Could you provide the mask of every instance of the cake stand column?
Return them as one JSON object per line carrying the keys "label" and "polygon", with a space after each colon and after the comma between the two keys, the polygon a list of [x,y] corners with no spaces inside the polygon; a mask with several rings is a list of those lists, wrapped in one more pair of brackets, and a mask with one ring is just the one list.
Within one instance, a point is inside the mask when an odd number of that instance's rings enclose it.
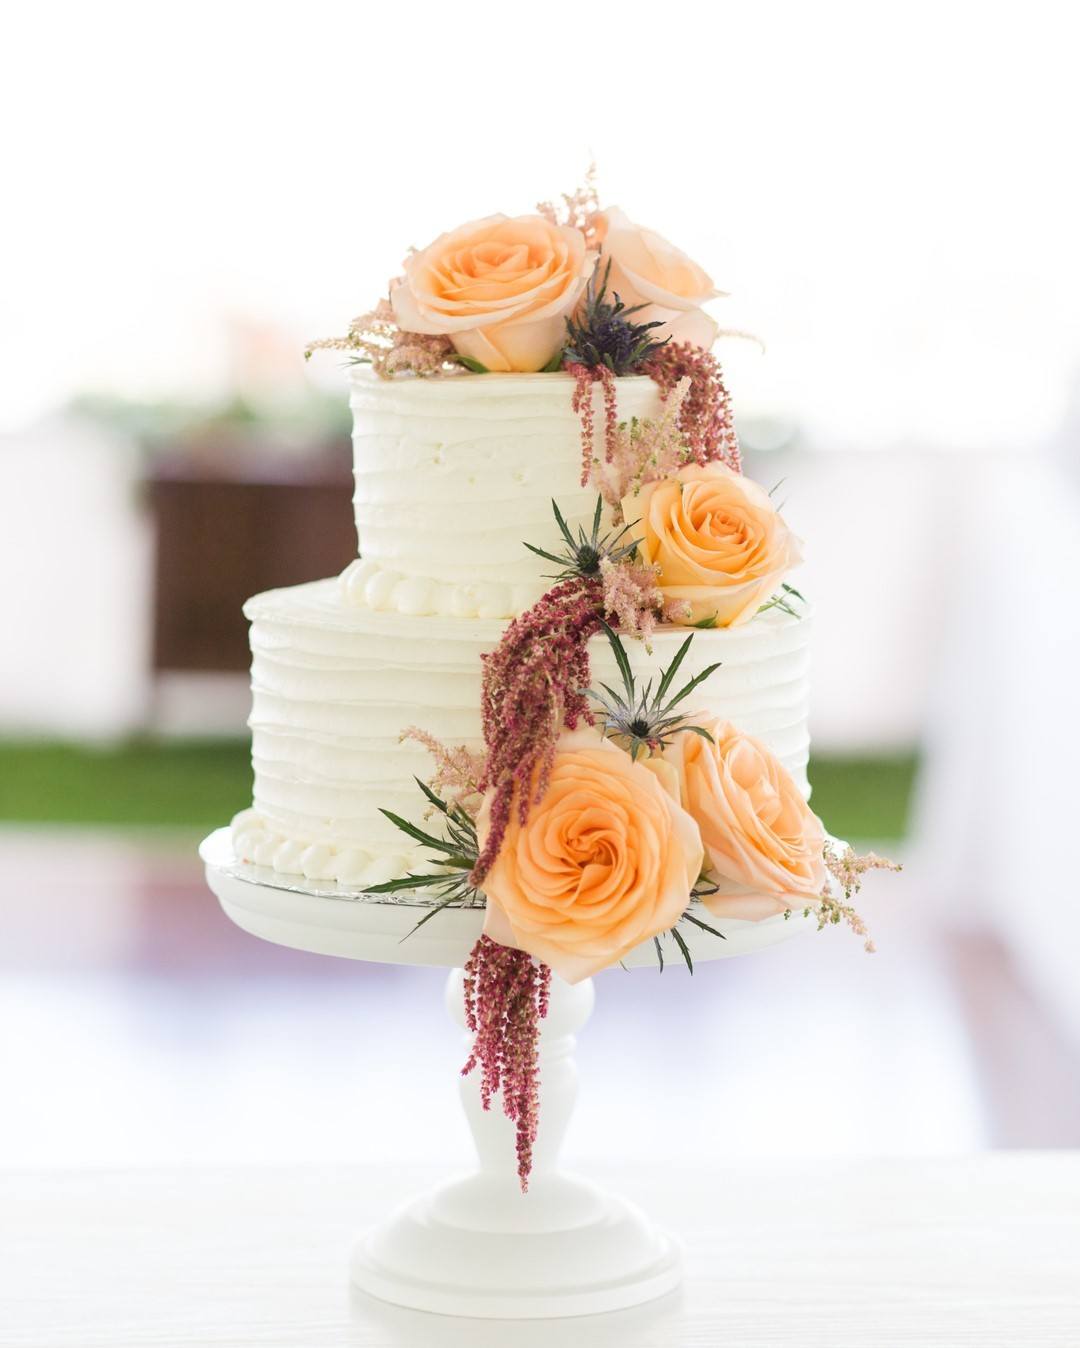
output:
{"label": "cake stand column", "polygon": [[[548,1017],[542,1023],[539,1048],[541,1085],[540,1124],[528,1194],[522,1195],[518,1180],[514,1125],[503,1115],[498,1097],[487,1112],[480,1104],[479,1071],[461,1080],[461,1098],[477,1150],[478,1170],[412,1201],[360,1240],[352,1256],[352,1280],[367,1293],[396,1304],[444,1314],[493,1318],[558,1317],[619,1309],[658,1297],[678,1284],[681,1271],[678,1249],[669,1237],[655,1229],[634,1206],[558,1169],[558,1156],[577,1094],[575,1036],[593,1011],[594,991],[591,980],[572,986],[553,976]],[[446,993],[448,1009],[464,1030],[463,970],[450,973]]]}

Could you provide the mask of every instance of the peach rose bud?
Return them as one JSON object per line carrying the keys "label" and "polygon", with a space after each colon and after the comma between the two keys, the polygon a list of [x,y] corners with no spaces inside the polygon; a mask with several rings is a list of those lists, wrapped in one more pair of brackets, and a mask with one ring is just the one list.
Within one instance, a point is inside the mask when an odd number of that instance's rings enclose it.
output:
{"label": "peach rose bud", "polygon": [[540,216],[509,217],[494,215],[451,230],[405,260],[403,280],[391,290],[390,301],[401,330],[449,336],[459,354],[473,358],[493,372],[540,371],[563,346],[566,318],[577,305],[595,264],[595,254],[587,249],[583,233],[573,227],[553,225]]}
{"label": "peach rose bud", "polygon": [[746,623],[773,596],[786,574],[802,560],[799,540],[790,530],[761,486],[719,463],[683,467],[674,478],[648,483],[622,502],[623,513],[646,564],[659,567],[658,585],[664,599],[678,606],[689,605],[688,623],[725,627]]}
{"label": "peach rose bud", "polygon": [[646,305],[633,319],[638,322],[661,321],[666,327],[657,331],[658,338],[668,336],[675,342],[688,342],[709,349],[718,334],[718,325],[701,307],[708,300],[722,296],[707,273],[684,253],[656,232],[632,223],[621,209],[614,207],[598,214],[596,225],[604,262],[611,261],[609,287],[627,306]]}
{"label": "peach rose bud", "polygon": [[[560,737],[547,791],[522,824],[516,808],[495,863],[483,882],[488,904],[484,932],[498,943],[527,951],[572,984],[616,962],[639,944],[673,927],[687,907],[704,858],[698,826],[663,785],[660,778],[593,730],[579,730]],[[482,849],[487,833],[490,795],[479,812],[478,833]]]}
{"label": "peach rose bud", "polygon": [[679,772],[682,804],[699,825],[706,856],[706,878],[719,889],[700,900],[714,916],[756,921],[816,901],[826,891],[827,873],[823,856],[825,830],[789,773],[765,745],[721,719],[693,719],[711,733],[713,743],[691,732],[676,735],[665,751],[665,757]]}

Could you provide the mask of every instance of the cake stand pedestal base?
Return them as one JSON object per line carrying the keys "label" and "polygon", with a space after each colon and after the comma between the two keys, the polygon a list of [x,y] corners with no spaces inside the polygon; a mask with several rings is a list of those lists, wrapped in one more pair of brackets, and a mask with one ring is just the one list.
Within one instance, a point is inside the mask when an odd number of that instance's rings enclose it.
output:
{"label": "cake stand pedestal base", "polygon": [[[483,1318],[551,1318],[609,1311],[640,1304],[672,1290],[681,1280],[681,1257],[675,1241],[655,1229],[633,1205],[557,1169],[557,1156],[576,1096],[575,1035],[591,1013],[594,995],[591,981],[571,986],[553,977],[549,1012],[540,1036],[541,1122],[527,1197],[518,1185],[514,1130],[496,1097],[489,1112],[481,1108],[477,1072],[461,1080],[461,1096],[480,1160],[477,1173],[448,1183],[408,1204],[360,1240],[352,1257],[352,1279],[359,1288],[380,1299],[423,1311]],[[464,1027],[463,972],[455,969],[448,982],[447,1003],[456,1020]]]}

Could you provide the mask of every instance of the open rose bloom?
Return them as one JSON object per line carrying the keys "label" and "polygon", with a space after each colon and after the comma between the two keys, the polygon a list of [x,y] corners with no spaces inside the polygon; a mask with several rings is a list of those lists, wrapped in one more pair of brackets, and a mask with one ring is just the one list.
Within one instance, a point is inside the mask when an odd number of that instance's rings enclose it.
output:
{"label": "open rose bloom", "polygon": [[[698,826],[663,785],[659,776],[591,729],[564,733],[559,742],[548,789],[522,824],[515,810],[497,859],[484,881],[487,906],[484,934],[501,944],[526,951],[573,984],[612,964],[637,945],[673,927],[687,907],[702,866],[703,852]],[[486,802],[477,823],[482,846],[487,827]]]}
{"label": "open rose bloom", "polygon": [[709,349],[718,335],[718,324],[701,308],[705,302],[722,295],[706,272],[679,249],[655,232],[632,223],[621,209],[615,207],[599,213],[596,220],[596,233],[601,245],[602,266],[612,263],[608,286],[628,306],[646,306],[633,317],[635,322],[659,321],[664,324],[658,335],[679,343],[690,343]]}
{"label": "open rose bloom", "polygon": [[665,600],[689,607],[689,623],[726,627],[747,623],[776,591],[786,574],[803,559],[798,540],[783,520],[767,493],[757,484],[718,462],[681,468],[676,477],[649,483],[622,501],[622,511],[647,565],[659,567],[658,586]]}
{"label": "open rose bloom", "polygon": [[578,303],[597,259],[587,248],[584,235],[574,227],[554,225],[540,216],[509,217],[494,215],[451,230],[406,259],[404,280],[392,288],[390,299],[397,322],[403,331],[449,336],[459,354],[475,359],[492,372],[541,371],[562,347],[566,329],[565,320]]}
{"label": "open rose bloom", "polygon": [[718,891],[701,899],[714,916],[757,920],[815,902],[826,891],[827,875],[823,855],[826,833],[789,773],[764,744],[725,721],[690,718],[710,732],[712,743],[697,734],[683,732],[675,736],[663,755],[678,775],[681,802],[700,828],[708,880]]}

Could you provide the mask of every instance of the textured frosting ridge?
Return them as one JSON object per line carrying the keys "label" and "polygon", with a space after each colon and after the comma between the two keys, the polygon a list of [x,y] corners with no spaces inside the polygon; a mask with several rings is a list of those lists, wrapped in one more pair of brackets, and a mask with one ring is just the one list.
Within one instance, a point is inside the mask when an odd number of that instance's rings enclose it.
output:
{"label": "textured frosting ridge", "polygon": [[[383,807],[419,822],[423,809],[413,777],[430,775],[430,757],[419,744],[398,742],[403,729],[417,724],[450,744],[481,745],[480,711],[481,653],[494,648],[505,625],[503,621],[445,617],[411,618],[398,613],[380,613],[347,598],[340,577],[259,595],[246,604],[252,644],[254,806],[234,820],[234,844],[241,857],[286,872],[362,885],[392,879],[424,864],[400,832],[378,812]],[[770,610],[740,628],[698,632],[683,667],[687,678],[717,660],[722,666],[695,692],[693,709],[727,717],[772,747],[807,795],[809,620]],[[638,640],[628,643],[632,666],[645,678],[668,663],[687,633],[678,629],[656,633],[649,652]],[[617,673],[606,640],[596,639],[590,649],[595,679],[613,683]]]}
{"label": "textured frosting ridge", "polygon": [[[556,541],[551,506],[554,497],[571,524],[591,520],[597,493],[581,486],[581,428],[571,403],[575,382],[564,373],[381,380],[363,369],[353,373],[350,401],[354,420],[355,519],[362,557],[341,578],[345,600],[383,612],[485,618],[516,617],[545,591],[545,563],[526,550],[522,540],[540,545]],[[660,392],[652,380],[641,375],[617,381],[619,419],[658,417],[661,409]],[[603,421],[599,387],[593,387],[596,450],[600,452]]]}

